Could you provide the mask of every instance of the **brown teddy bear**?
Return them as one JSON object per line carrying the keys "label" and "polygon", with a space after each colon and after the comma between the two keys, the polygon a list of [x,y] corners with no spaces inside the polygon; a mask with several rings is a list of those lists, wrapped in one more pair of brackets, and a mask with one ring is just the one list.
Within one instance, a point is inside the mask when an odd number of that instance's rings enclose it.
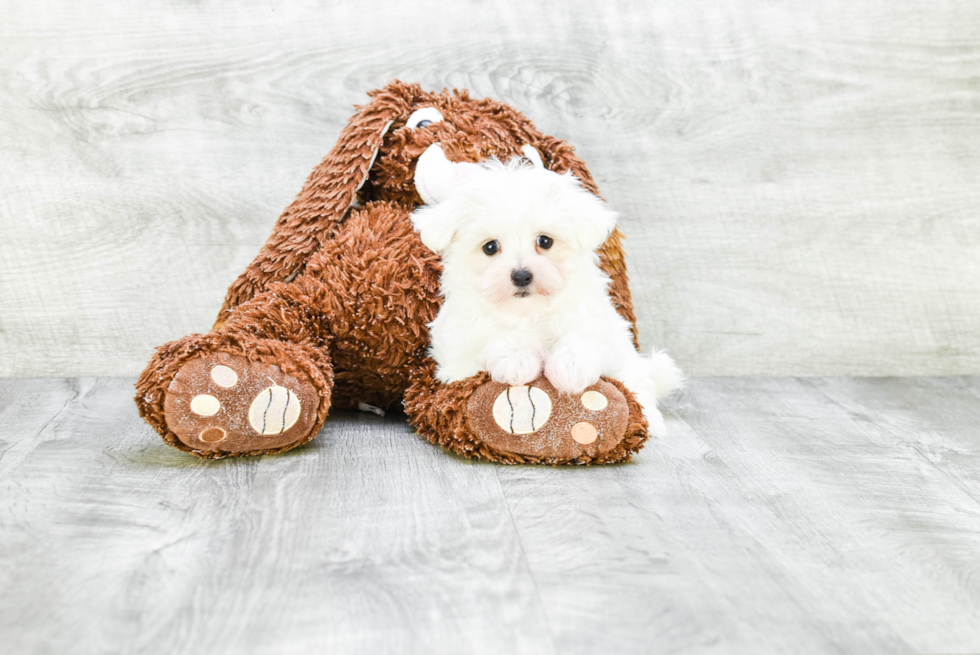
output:
{"label": "brown teddy bear", "polygon": [[[582,464],[626,461],[647,440],[647,426],[638,403],[619,381],[604,378],[577,397],[557,393],[543,376],[526,386],[510,388],[492,381],[486,373],[447,386],[438,382],[427,354],[428,326],[440,308],[440,259],[421,243],[408,216],[428,194],[414,185],[417,160],[436,144],[449,162],[469,162],[527,156],[555,172],[571,171],[592,193],[598,193],[591,175],[568,143],[542,134],[514,108],[490,99],[471,99],[466,91],[431,93],[416,85],[396,81],[368,95],[372,98],[347,124],[334,148],[312,173],[296,200],[285,210],[256,259],[231,286],[212,332],[184,337],[159,348],[136,384],[139,413],[173,447],[207,458],[282,452],[308,442],[320,431],[330,408],[394,407],[402,404],[413,426],[426,438],[464,456],[509,463]],[[609,292],[621,316],[635,325],[619,230],[599,250],[601,266],[612,280]]]}

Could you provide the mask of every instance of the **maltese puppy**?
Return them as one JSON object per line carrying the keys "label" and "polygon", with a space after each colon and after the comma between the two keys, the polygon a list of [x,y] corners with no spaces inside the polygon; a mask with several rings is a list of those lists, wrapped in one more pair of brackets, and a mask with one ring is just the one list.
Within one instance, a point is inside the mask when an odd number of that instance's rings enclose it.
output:
{"label": "maltese puppy", "polygon": [[494,381],[513,386],[529,384],[542,373],[560,393],[578,394],[605,375],[623,382],[639,402],[655,436],[665,435],[665,424],[656,402],[680,386],[682,375],[672,360],[664,351],[643,357],[634,347],[630,324],[618,314],[607,291],[610,280],[600,268],[596,250],[615,228],[617,215],[569,173],[561,175],[516,159],[507,165],[494,161],[467,168],[468,173],[439,204],[421,207],[411,217],[424,245],[442,255],[443,271],[441,280],[444,303],[430,327],[431,354],[437,365],[437,379],[448,384],[487,370]]}

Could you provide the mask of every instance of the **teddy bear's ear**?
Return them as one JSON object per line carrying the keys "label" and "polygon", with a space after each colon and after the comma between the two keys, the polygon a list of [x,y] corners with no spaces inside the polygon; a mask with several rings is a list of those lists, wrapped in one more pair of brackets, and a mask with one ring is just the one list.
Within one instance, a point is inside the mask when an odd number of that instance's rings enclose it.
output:
{"label": "teddy bear's ear", "polygon": [[414,182],[418,193],[426,205],[435,205],[445,200],[455,188],[464,183],[475,174],[479,174],[482,169],[481,165],[465,162],[459,163],[450,161],[446,156],[441,144],[435,143],[428,147],[418,159],[414,176]]}
{"label": "teddy bear's ear", "polygon": [[394,121],[407,113],[413,99],[423,92],[418,85],[407,85],[396,81],[380,90],[370,93],[372,100],[360,108],[343,129],[335,146],[310,175],[297,198],[281,215],[271,235],[255,260],[229,289],[218,320],[218,326],[230,310],[262,292],[271,282],[290,281],[300,274],[308,259],[330,235],[334,226],[344,219],[357,196],[357,192],[367,179],[385,135]]}

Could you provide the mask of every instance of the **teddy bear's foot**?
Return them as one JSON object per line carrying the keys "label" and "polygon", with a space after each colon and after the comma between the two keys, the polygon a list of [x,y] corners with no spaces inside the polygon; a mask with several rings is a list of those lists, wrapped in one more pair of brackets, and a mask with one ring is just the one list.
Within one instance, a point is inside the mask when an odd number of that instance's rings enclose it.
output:
{"label": "teddy bear's foot", "polygon": [[309,380],[287,374],[276,364],[251,361],[241,355],[222,352],[211,352],[188,360],[178,371],[167,389],[163,407],[167,427],[193,453],[206,457],[280,452],[304,443],[316,435],[311,433],[317,426],[317,410],[321,401],[317,390]]}
{"label": "teddy bear's foot", "polygon": [[528,385],[511,386],[489,381],[476,389],[467,404],[466,415],[467,423],[479,439],[497,453],[516,455],[516,460],[549,463],[583,463],[623,461],[641,447],[646,438],[641,411],[635,400],[628,399],[619,386],[603,379],[580,394],[560,394],[543,375]]}

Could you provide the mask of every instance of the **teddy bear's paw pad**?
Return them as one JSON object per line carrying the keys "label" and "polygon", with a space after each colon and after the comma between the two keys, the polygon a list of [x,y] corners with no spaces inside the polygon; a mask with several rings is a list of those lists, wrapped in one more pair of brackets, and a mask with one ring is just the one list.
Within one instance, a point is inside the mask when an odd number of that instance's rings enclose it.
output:
{"label": "teddy bear's paw pad", "polygon": [[315,388],[309,381],[285,373],[276,365],[250,361],[239,355],[217,352],[191,359],[178,371],[168,388],[164,404],[167,427],[185,444],[195,450],[233,454],[242,452],[282,449],[306,440],[315,423],[319,397]]}
{"label": "teddy bear's paw pad", "polygon": [[550,417],[552,409],[552,401],[546,392],[537,387],[529,386],[506,387],[497,397],[492,408],[494,420],[499,428],[512,435],[521,435],[534,433],[545,425]]}
{"label": "teddy bear's paw pad", "polygon": [[587,388],[582,394],[560,394],[543,375],[528,385],[512,387],[490,381],[478,388],[467,403],[467,420],[479,438],[496,450],[542,458],[567,460],[595,457],[612,449],[622,441],[626,433],[630,409],[624,395],[612,384],[602,380]]}

